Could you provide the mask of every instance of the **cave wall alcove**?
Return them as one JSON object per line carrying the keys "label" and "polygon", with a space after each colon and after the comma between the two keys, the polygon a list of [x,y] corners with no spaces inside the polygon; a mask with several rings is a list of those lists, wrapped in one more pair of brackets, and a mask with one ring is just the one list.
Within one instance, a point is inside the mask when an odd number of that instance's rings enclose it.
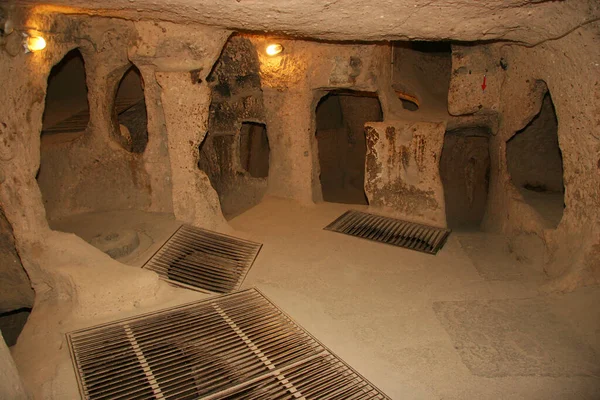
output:
{"label": "cave wall alcove", "polygon": [[452,68],[452,58],[451,41],[398,41],[392,43],[392,59],[393,63],[392,76],[392,86],[400,98],[406,110],[413,111],[420,111],[424,114],[435,115],[447,113],[448,93]]}
{"label": "cave wall alcove", "polygon": [[540,111],[526,126],[507,141],[506,148],[507,167],[512,183],[519,191],[526,203],[530,206],[542,217],[547,228],[555,229],[562,219],[564,207],[564,190],[562,153],[559,146],[558,133],[558,121],[549,91],[544,95]]}
{"label": "cave wall alcove", "polygon": [[[146,114],[142,88],[135,86],[136,73],[128,73],[121,82],[122,73],[131,66],[115,48],[108,58],[92,54],[82,57],[79,50],[72,50],[63,61],[54,67],[48,79],[48,93],[46,97],[44,123],[49,127],[41,132],[41,161],[37,179],[44,201],[47,218],[51,221],[87,212],[128,209],[148,210],[152,202],[150,177],[145,168],[142,152],[147,141]],[[116,99],[120,82],[126,85],[120,88],[121,93],[130,92],[136,99],[137,105],[131,106],[120,116],[112,109]],[[120,124],[129,115],[140,115],[128,119],[127,124],[138,123],[141,136],[139,140]],[[81,110],[82,105],[94,105]],[[102,67],[96,67],[99,62],[103,63]],[[136,106],[141,112],[135,112]],[[132,124],[132,133],[136,131]],[[122,146],[113,146],[117,142]]]}

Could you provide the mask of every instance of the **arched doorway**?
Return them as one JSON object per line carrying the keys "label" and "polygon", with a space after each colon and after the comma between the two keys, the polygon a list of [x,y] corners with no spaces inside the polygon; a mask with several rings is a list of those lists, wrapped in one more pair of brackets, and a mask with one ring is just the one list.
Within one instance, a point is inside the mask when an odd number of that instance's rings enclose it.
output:
{"label": "arched doorway", "polygon": [[367,122],[381,121],[383,116],[379,99],[375,93],[371,93],[352,91],[333,91],[322,98],[316,107],[316,137],[318,145],[318,154],[320,169],[320,181],[324,200],[330,202],[354,204],[367,204],[367,199],[364,192],[364,179],[366,148],[364,125]]}

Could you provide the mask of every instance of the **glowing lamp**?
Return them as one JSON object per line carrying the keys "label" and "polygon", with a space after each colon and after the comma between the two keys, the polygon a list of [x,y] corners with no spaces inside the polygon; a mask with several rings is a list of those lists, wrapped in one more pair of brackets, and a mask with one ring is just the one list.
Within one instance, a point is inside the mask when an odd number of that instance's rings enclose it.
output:
{"label": "glowing lamp", "polygon": [[283,50],[283,46],[280,44],[271,44],[266,47],[266,54],[270,56],[274,56],[282,52]]}
{"label": "glowing lamp", "polygon": [[26,48],[29,52],[33,52],[43,50],[46,46],[46,42],[44,38],[39,36],[30,36],[26,38],[25,46]]}

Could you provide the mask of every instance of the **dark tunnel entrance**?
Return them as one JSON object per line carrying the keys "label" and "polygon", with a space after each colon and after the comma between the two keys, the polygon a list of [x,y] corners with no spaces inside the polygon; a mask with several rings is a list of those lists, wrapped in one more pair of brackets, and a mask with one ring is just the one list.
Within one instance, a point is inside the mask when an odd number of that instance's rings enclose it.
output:
{"label": "dark tunnel entrance", "polygon": [[486,208],[488,193],[490,164],[489,147],[489,130],[484,127],[470,127],[450,130],[446,132],[440,162],[440,173],[444,190],[447,223],[449,228],[463,230],[477,230],[481,224]]}
{"label": "dark tunnel entrance", "polygon": [[113,111],[113,118],[116,122],[117,132],[117,140],[125,149],[134,153],[143,153],[148,142],[148,134],[147,125],[148,123],[142,76],[138,68],[132,65],[124,74],[119,84],[115,97]]}
{"label": "dark tunnel entrance", "polygon": [[270,148],[265,124],[249,122],[243,122],[240,131],[239,143],[240,163],[243,169],[249,173],[253,178],[264,178],[268,177],[269,169]]}
{"label": "dark tunnel entrance", "polygon": [[354,204],[368,204],[364,189],[364,180],[366,149],[366,141],[364,131],[364,123],[382,121],[382,109],[376,93],[369,93],[349,91],[336,91],[328,94],[321,99],[316,109],[316,135],[318,146],[320,173],[320,181],[324,200],[330,202]]}
{"label": "dark tunnel entrance", "polygon": [[75,49],[69,52],[58,64],[53,67],[48,78],[48,83],[42,125],[42,134],[44,142],[50,134],[61,134],[69,136],[66,140],[72,139],[70,136],[79,136],[88,126],[90,115],[84,60],[79,50]]}

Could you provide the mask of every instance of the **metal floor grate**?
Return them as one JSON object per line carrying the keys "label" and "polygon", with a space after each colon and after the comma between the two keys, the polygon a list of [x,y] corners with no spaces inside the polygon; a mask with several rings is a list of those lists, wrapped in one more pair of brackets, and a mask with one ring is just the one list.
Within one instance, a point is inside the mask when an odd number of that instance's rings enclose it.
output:
{"label": "metal floor grate", "polygon": [[406,248],[423,252],[435,255],[444,245],[451,231],[447,229],[428,226],[358,211],[354,210],[349,210],[333,222],[326,227],[324,229],[374,241]]}
{"label": "metal floor grate", "polygon": [[210,293],[226,293],[238,289],[258,254],[262,246],[261,244],[218,233],[187,225],[182,225],[152,257],[146,263],[143,268],[157,272],[161,278],[172,284]]}
{"label": "metal floor grate", "polygon": [[255,289],[248,290],[69,333],[67,337],[82,397],[86,399],[331,399],[389,399],[385,395],[327,349]]}

